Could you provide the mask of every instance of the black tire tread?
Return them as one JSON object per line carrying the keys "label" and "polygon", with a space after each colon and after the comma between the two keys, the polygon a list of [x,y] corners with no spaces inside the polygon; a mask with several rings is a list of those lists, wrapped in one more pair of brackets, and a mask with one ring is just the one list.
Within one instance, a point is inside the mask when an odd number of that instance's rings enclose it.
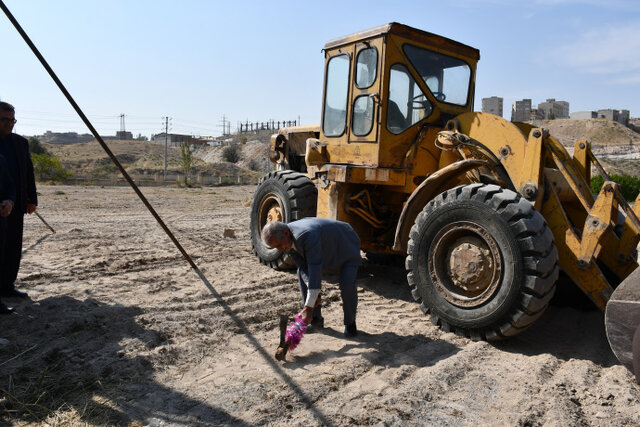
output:
{"label": "black tire tread", "polygon": [[[555,284],[559,274],[558,253],[554,244],[553,235],[544,218],[530,203],[516,193],[492,184],[472,184],[454,188],[437,195],[418,215],[410,232],[405,266],[407,270],[407,279],[412,291],[412,295],[424,313],[429,315],[431,322],[445,331],[459,333],[475,340],[482,339],[490,341],[500,340],[520,333],[536,321],[546,309],[555,291]],[[472,328],[457,328],[441,318],[423,301],[419,291],[416,274],[412,271],[413,255],[419,231],[419,226],[434,209],[454,199],[473,200],[490,205],[499,216],[507,222],[514,235],[522,254],[524,280],[520,287],[518,301],[501,320],[484,329]]]}
{"label": "black tire tread", "polygon": [[[293,221],[316,215],[317,189],[314,183],[304,174],[290,170],[274,171],[270,172],[260,179],[257,188],[258,189],[267,181],[276,181],[284,190],[289,199],[291,220]],[[258,252],[255,245],[256,240],[253,235],[256,230],[253,223],[250,226],[252,237],[252,250],[261,263],[277,270],[287,270],[295,267],[293,260],[288,256],[283,255],[272,261],[266,260],[261,257]]]}

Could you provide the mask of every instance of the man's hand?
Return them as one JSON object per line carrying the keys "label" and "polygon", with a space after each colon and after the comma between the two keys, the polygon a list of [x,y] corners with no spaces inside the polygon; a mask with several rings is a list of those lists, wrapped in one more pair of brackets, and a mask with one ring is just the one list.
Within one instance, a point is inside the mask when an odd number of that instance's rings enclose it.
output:
{"label": "man's hand", "polygon": [[34,204],[27,203],[26,206],[27,213],[30,214],[34,213],[36,210],[37,206]]}
{"label": "man's hand", "polygon": [[2,201],[0,204],[0,216],[5,217],[9,216],[12,210],[14,205],[12,201],[7,199],[7,200]]}
{"label": "man's hand", "polygon": [[314,307],[305,306],[298,314],[304,321],[306,325],[309,325],[312,320]]}

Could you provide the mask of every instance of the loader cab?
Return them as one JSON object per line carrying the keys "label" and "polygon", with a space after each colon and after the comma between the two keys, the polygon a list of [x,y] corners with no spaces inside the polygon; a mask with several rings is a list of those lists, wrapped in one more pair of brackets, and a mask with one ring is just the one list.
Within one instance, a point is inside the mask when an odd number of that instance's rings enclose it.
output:
{"label": "loader cab", "polygon": [[396,23],[393,23],[330,41],[325,45],[325,74],[320,141],[325,145],[331,163],[397,168],[401,166],[403,155],[423,126],[443,127],[447,120],[459,114],[472,110],[475,72],[480,53],[475,49],[449,39]]}

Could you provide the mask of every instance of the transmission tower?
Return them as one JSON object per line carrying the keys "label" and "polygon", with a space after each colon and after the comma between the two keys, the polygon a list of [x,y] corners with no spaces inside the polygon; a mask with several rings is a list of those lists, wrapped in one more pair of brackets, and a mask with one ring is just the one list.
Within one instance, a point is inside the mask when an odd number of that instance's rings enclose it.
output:
{"label": "transmission tower", "polygon": [[221,120],[221,125],[218,127],[222,127],[222,134],[223,136],[230,135],[231,133],[231,123],[224,114]]}

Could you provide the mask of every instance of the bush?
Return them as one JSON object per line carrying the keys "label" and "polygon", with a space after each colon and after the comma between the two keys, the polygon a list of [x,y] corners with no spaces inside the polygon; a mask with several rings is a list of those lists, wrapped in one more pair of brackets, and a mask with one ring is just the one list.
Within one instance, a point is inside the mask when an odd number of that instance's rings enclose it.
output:
{"label": "bush", "polygon": [[248,163],[248,168],[251,170],[256,171],[260,171],[262,167],[262,163],[259,159],[255,158],[251,158]]}
{"label": "bush", "polygon": [[58,180],[63,180],[72,176],[72,173],[64,169],[60,161],[56,157],[50,156],[47,154],[36,154],[32,153],[31,156],[34,168],[34,173],[39,180],[45,179]]}
{"label": "bush", "polygon": [[237,163],[240,159],[240,151],[238,146],[234,145],[229,145],[223,149],[222,156],[223,159],[228,162],[233,163]]}
{"label": "bush", "polygon": [[[640,179],[634,176],[612,174],[610,179],[620,185],[620,191],[627,201],[633,202],[640,193]],[[604,183],[604,177],[597,175],[591,179],[591,190],[593,194],[597,195],[600,191]]]}
{"label": "bush", "polygon": [[29,148],[30,153],[35,154],[43,154],[50,155],[50,154],[42,145],[38,138],[34,137],[30,137],[28,140]]}

